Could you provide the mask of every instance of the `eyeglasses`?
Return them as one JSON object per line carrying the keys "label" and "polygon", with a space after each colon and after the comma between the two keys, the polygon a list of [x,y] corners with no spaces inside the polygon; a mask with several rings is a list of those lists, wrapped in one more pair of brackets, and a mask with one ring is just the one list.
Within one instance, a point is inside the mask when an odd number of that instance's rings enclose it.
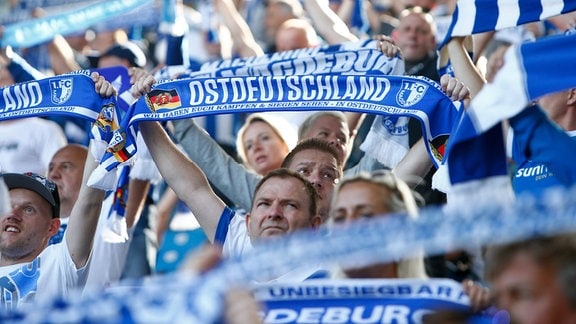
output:
{"label": "eyeglasses", "polygon": [[427,7],[412,5],[406,5],[404,9],[405,10],[412,12],[425,13],[429,13],[431,9]]}
{"label": "eyeglasses", "polygon": [[[323,171],[319,171],[320,173],[320,180],[323,182],[334,184],[338,184],[339,183],[339,179],[338,172],[335,170],[325,170]],[[300,174],[306,178],[307,178],[311,177],[314,170],[310,168],[306,167],[302,167],[297,170],[296,171]]]}

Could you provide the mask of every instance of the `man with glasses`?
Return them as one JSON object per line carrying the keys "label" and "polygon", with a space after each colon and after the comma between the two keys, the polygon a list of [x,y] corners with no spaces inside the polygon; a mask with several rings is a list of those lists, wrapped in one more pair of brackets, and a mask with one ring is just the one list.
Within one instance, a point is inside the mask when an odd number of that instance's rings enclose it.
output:
{"label": "man with glasses", "polygon": [[272,171],[258,182],[253,192],[251,207],[245,218],[232,211],[212,190],[203,171],[178,149],[158,123],[154,122],[142,122],[139,126],[145,142],[161,174],[168,184],[188,206],[198,220],[209,240],[223,244],[225,255],[240,256],[252,249],[253,245],[263,241],[267,238],[287,234],[299,229],[319,227],[322,221],[318,213],[328,213],[333,189],[342,173],[342,163],[336,150],[323,140],[311,139],[299,143],[285,158],[282,168]]}
{"label": "man with glasses", "polygon": [[[174,122],[175,128],[175,138],[189,156],[203,171],[214,186],[239,208],[247,210],[250,208],[256,183],[262,178],[249,171],[242,165],[238,163],[229,155],[203,130],[191,120],[178,120]],[[323,199],[321,200],[319,214],[325,223],[328,217],[331,195],[336,180],[342,177],[344,164],[349,154],[349,131],[345,114],[339,111],[322,111],[309,116],[300,127],[298,131],[299,142],[304,142],[310,139],[316,139],[316,143],[320,141],[327,144],[314,144],[314,146],[330,147],[335,154],[335,161],[330,164],[314,162],[315,155],[307,156],[308,164],[315,167],[312,173],[310,167],[298,166],[294,163],[287,164],[286,160],[295,154],[290,154],[286,158],[283,166],[300,172],[321,191],[330,190],[328,194],[319,193]],[[374,159],[365,159],[370,161],[358,165],[349,171],[352,175],[359,170],[367,168],[371,170],[379,165]],[[315,172],[323,169],[323,177],[327,177],[326,170],[337,177],[327,183],[325,178],[322,182],[309,176],[316,176]]]}

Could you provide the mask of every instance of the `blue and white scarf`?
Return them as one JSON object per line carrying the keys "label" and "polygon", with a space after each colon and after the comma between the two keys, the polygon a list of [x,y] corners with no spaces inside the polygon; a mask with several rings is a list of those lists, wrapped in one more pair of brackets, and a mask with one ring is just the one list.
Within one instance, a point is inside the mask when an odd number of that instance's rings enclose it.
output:
{"label": "blue and white scarf", "polygon": [[332,45],[328,45],[267,54],[267,55],[244,58],[237,58],[204,63],[198,71],[190,71],[181,66],[170,66],[160,69],[155,76],[157,80],[168,80],[178,78],[199,78],[245,76],[270,76],[293,75],[330,74],[366,74],[403,75],[404,69],[404,62],[398,57],[388,58],[377,49],[375,40],[361,40]]}
{"label": "blue and white scarf", "polygon": [[5,47],[9,45],[16,48],[30,47],[52,39],[57,35],[65,35],[92,27],[96,23],[107,20],[113,17],[129,11],[152,1],[150,0],[113,0],[104,2],[90,4],[80,9],[75,9],[65,12],[53,15],[16,23],[5,26],[2,37],[0,40],[0,46]]}
{"label": "blue and white scarf", "polygon": [[116,104],[116,98],[103,98],[94,90],[94,83],[89,75],[89,71],[80,71],[40,80],[21,83],[0,89],[1,94],[0,101],[0,120],[52,115],[61,115],[96,120],[103,106]]}
{"label": "blue and white scarf", "polygon": [[[122,123],[121,129],[129,129],[126,133],[128,141],[122,147],[130,157],[135,153],[134,139],[130,137],[135,131],[138,122],[144,120],[153,120],[162,121],[194,117],[211,114],[234,113],[246,113],[266,111],[286,111],[337,110],[406,116],[416,118],[421,122],[424,136],[431,156],[438,165],[442,160],[443,146],[458,112],[450,99],[442,92],[437,83],[424,78],[376,75],[370,76],[318,74],[314,75],[268,77],[243,77],[192,79],[185,79],[158,83],[150,93],[137,101]],[[108,150],[99,166],[88,180],[90,185],[101,186],[102,179],[119,164],[126,161],[114,159],[113,150]]]}
{"label": "blue and white scarf", "polygon": [[451,22],[444,41],[440,44],[439,48],[443,47],[452,36],[464,36],[489,31],[499,30],[510,27],[518,26],[527,23],[541,21],[547,18],[576,10],[576,2],[571,0],[463,0],[459,0],[454,11]]}
{"label": "blue and white scarf", "polygon": [[[115,97],[103,98],[94,90],[94,83],[90,77],[90,71],[86,70],[40,80],[23,83],[0,89],[2,96],[0,100],[0,120],[16,119],[29,117],[62,115],[74,118],[82,118],[94,122],[91,137],[91,152],[94,157],[99,160],[107,149],[120,158],[125,151],[121,147],[125,142],[125,136],[119,126],[118,110]],[[118,217],[109,217],[114,221],[110,228],[124,240],[128,232],[121,226],[126,222],[118,222]],[[110,190],[115,189],[117,193],[121,192],[122,184],[116,184],[116,174],[112,174],[106,179],[111,179]],[[111,216],[124,217],[123,206],[119,204],[111,212]]]}
{"label": "blue and white scarf", "polygon": [[119,169],[117,182],[115,191],[112,193],[113,195],[112,205],[108,213],[105,226],[102,231],[102,236],[105,242],[114,243],[121,243],[126,242],[129,238],[127,226],[125,219],[126,208],[128,200],[129,185],[131,165],[122,165]]}
{"label": "blue and white scarf", "polygon": [[[322,46],[268,54],[263,56],[210,62],[203,64],[199,71],[187,72],[179,76],[194,77],[269,76],[290,75],[311,75],[320,73],[343,74],[347,75],[354,74],[364,74],[404,75],[404,62],[398,57],[388,58],[376,49],[376,41],[372,40],[348,41],[340,44]],[[394,128],[382,127],[370,132],[367,137],[361,149],[371,154],[385,165],[390,165],[389,160],[399,160],[408,149],[408,139],[407,132],[397,132],[407,128],[408,118],[388,116],[388,119],[393,120]],[[167,67],[156,76],[160,80],[169,79],[182,69],[181,67]],[[389,122],[384,125],[389,126]]]}
{"label": "blue and white scarf", "polygon": [[[256,300],[264,305],[263,310],[263,323],[421,323],[425,314],[432,313],[436,310],[469,311],[469,298],[463,291],[463,286],[459,283],[450,279],[330,279],[310,280],[299,283],[284,283],[262,284],[257,285],[253,289]],[[493,323],[490,317],[486,317],[486,323]]]}
{"label": "blue and white scarf", "polygon": [[492,193],[490,197],[510,197],[511,189],[506,164],[505,146],[500,122],[518,114],[534,100],[544,95],[567,89],[576,87],[576,61],[574,55],[576,48],[576,34],[547,37],[536,42],[511,47],[504,56],[505,64],[496,76],[493,83],[487,83],[472,101],[453,131],[448,145],[446,158],[434,180],[434,186],[445,192],[466,197],[466,193],[477,192],[479,185],[497,181],[498,186],[492,186],[486,191]]}
{"label": "blue and white scarf", "polygon": [[118,98],[117,102],[119,110],[120,116],[121,116],[127,111],[129,107],[134,101],[134,99],[130,93],[131,84],[130,83],[130,76],[126,67],[122,66],[115,66],[111,67],[103,68],[98,68],[90,69],[91,72],[96,72],[98,73],[111,83],[112,86],[116,89],[118,94]]}
{"label": "blue and white scarf", "polygon": [[[263,278],[275,277],[299,266],[323,264],[351,264],[360,267],[375,263],[391,262],[402,258],[419,247],[429,256],[455,250],[511,242],[539,235],[552,235],[576,230],[576,187],[567,191],[559,190],[547,200],[539,202],[533,200],[517,201],[511,208],[503,209],[493,204],[479,204],[470,199],[468,207],[457,211],[448,211],[437,208],[422,209],[419,219],[412,219],[403,215],[392,215],[360,220],[349,225],[335,228],[329,234],[312,231],[300,231],[276,240],[255,246],[254,251],[241,259],[232,258],[224,260],[219,266],[201,276],[191,277],[189,271],[148,278],[144,281],[125,282],[123,286],[111,289],[104,293],[81,295],[80,291],[71,293],[69,297],[44,304],[35,304],[33,308],[24,308],[11,313],[0,313],[0,319],[16,323],[27,323],[39,318],[48,323],[77,321],[126,323],[159,322],[216,323],[220,318],[223,307],[223,295],[232,286],[245,285]],[[409,291],[401,281],[384,291],[391,292]],[[345,293],[345,290],[321,290],[317,293]],[[297,283],[292,286],[294,292],[304,286]],[[298,298],[286,298],[287,303],[298,302]],[[375,295],[383,290],[373,289]],[[333,282],[339,284],[350,286],[344,282]],[[358,304],[366,302],[359,298]],[[413,285],[419,281],[409,281]],[[429,282],[431,288],[436,283]]]}
{"label": "blue and white scarf", "polygon": [[[183,79],[192,79],[236,77],[286,76],[337,75],[401,75],[404,69],[403,61],[398,57],[389,58],[376,49],[376,40],[365,40],[339,44],[275,53],[259,57],[241,58],[204,63],[199,72],[186,71],[179,67],[168,67],[159,71],[155,76],[160,80],[171,80],[176,77]],[[107,170],[113,170],[114,160],[102,161],[105,166],[97,170],[88,183],[108,191],[115,182],[113,175],[109,174]],[[199,111],[186,117],[208,116],[214,114],[224,113],[213,107],[211,113]],[[266,108],[259,110],[254,107],[234,111],[241,113],[246,112],[265,111]],[[129,152],[127,156],[118,161],[123,164],[134,152]],[[409,91],[415,96],[408,101],[413,101],[420,96],[416,91]],[[276,110],[292,110],[284,103],[284,107]],[[132,128],[128,135],[135,133],[135,129]],[[336,105],[332,110],[341,110]],[[129,143],[133,143],[133,139],[129,136]],[[121,127],[126,130],[127,124]],[[311,106],[308,110],[315,110]],[[402,94],[408,94],[408,90]],[[327,107],[316,107],[323,109]]]}

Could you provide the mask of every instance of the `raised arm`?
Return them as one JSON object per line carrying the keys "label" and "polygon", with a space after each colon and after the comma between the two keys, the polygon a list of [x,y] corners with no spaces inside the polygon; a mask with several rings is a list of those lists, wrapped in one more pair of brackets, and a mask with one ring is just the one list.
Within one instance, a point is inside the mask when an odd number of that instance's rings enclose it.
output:
{"label": "raised arm", "polygon": [[[0,80],[0,87],[7,86],[17,83],[41,79],[45,77],[45,75],[32,66],[21,57],[14,52],[11,46],[0,47],[0,65],[5,67],[9,74],[9,78],[3,75]],[[4,26],[0,26],[0,40],[3,36]]]}
{"label": "raised arm", "polygon": [[[253,193],[260,177],[254,173],[250,172],[242,165],[238,163],[222,149],[210,135],[195,124],[192,119],[182,119],[173,121],[174,127],[174,136],[176,140],[182,147],[190,159],[203,171],[214,186],[228,198],[234,202],[236,206],[248,210],[250,209]],[[154,79],[152,75],[144,76],[139,76],[131,90],[134,97],[138,97],[143,94],[149,91]],[[177,193],[180,198],[184,200],[176,188],[173,188]]]}
{"label": "raised arm", "polygon": [[257,174],[250,172],[242,165],[237,162],[221,148],[215,140],[205,131],[195,124],[192,119],[182,119],[174,122],[174,136],[186,153],[206,174],[212,184],[238,207],[249,210],[256,185],[260,178]]}
{"label": "raised arm", "polygon": [[264,51],[256,41],[248,25],[231,0],[216,0],[214,3],[217,10],[224,24],[230,31],[237,53],[242,57],[260,56],[264,55]]}
{"label": "raised arm", "polygon": [[393,170],[394,174],[407,183],[411,188],[415,188],[420,183],[424,177],[430,170],[434,166],[425,146],[424,139],[420,138],[410,149],[404,157]]}
{"label": "raised arm", "polygon": [[156,205],[157,206],[156,227],[156,236],[158,245],[162,244],[164,233],[169,229],[171,220],[171,215],[174,209],[177,205],[179,199],[175,192],[169,187],[167,187],[162,196]]}
{"label": "raised arm", "polygon": [[183,154],[171,140],[161,126],[156,122],[141,122],[139,127],[144,140],[162,176],[168,184],[187,205],[196,217],[209,239],[213,242],[220,217],[225,207],[224,203],[212,190],[205,175],[200,168]]}
{"label": "raised arm", "polygon": [[[433,166],[433,164],[427,151],[423,137],[416,144],[412,146],[408,152],[393,170],[393,171],[399,178],[403,180],[413,188],[423,179]],[[440,84],[443,92],[454,101],[463,101],[464,105],[468,105],[470,98],[470,90],[466,87],[465,83],[456,78],[446,75],[441,76]]]}
{"label": "raised arm", "polygon": [[[55,75],[58,75],[82,69],[74,57],[74,51],[66,39],[61,35],[56,35],[53,39],[46,44],[47,46],[49,56],[52,69]],[[35,8],[32,13],[33,17],[37,18],[45,16],[44,10],[40,8]]]}
{"label": "raised arm", "polygon": [[322,0],[304,0],[304,6],[311,19],[314,26],[320,35],[330,44],[336,44],[349,41],[359,40],[350,30],[346,24],[328,5],[328,1]]}
{"label": "raised arm", "polygon": [[[89,153],[85,165],[81,189],[79,195],[70,215],[68,226],[65,237],[70,255],[77,268],[85,266],[91,252],[95,233],[104,197],[104,191],[92,188],[87,186],[87,181],[97,164],[94,158]],[[108,97],[115,95],[115,91],[110,83],[96,73],[92,73],[91,77],[95,84],[96,91],[103,97]]]}
{"label": "raised arm", "polygon": [[67,73],[81,69],[80,65],[76,61],[73,50],[66,39],[60,35],[56,35],[52,41],[47,44],[52,69],[56,75]]}
{"label": "raised arm", "polygon": [[467,51],[466,44],[466,38],[462,37],[453,37],[446,46],[452,67],[453,67],[455,77],[466,85],[470,90],[471,97],[474,97],[482,88],[486,82],[483,76],[475,66]]}

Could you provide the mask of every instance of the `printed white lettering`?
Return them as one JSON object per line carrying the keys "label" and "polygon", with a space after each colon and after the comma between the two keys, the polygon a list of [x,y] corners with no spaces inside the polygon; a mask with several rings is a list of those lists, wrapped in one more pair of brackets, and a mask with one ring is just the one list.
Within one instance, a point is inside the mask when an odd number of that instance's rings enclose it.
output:
{"label": "printed white lettering", "polygon": [[357,51],[357,58],[352,61],[353,65],[352,69],[357,72],[361,72],[365,73],[366,72],[374,69],[376,58],[383,56],[376,52],[372,51]]}
{"label": "printed white lettering", "polygon": [[286,323],[290,323],[294,321],[298,318],[298,312],[294,310],[290,309],[271,309],[266,315],[264,319],[264,323],[275,323],[279,324]]}
{"label": "printed white lettering", "polygon": [[224,79],[217,79],[217,83],[219,84],[219,87],[218,87],[221,91],[221,97],[219,101],[220,102],[224,102],[228,101],[229,94],[227,84],[227,82],[230,80],[226,78]]}
{"label": "printed white lettering", "polygon": [[271,67],[271,71],[273,75],[286,75],[293,74],[293,62],[289,61],[283,61],[275,63]]}
{"label": "printed white lettering", "polygon": [[[272,79],[268,78],[264,79],[263,78],[259,78],[260,99],[263,101],[270,101],[273,99],[274,93],[272,85]],[[265,81],[266,83],[263,82]]]}
{"label": "printed white lettering", "polygon": [[383,323],[396,323],[401,324],[416,323],[420,323],[424,315],[432,312],[432,310],[426,309],[421,309],[411,310],[410,307],[402,305],[377,305],[373,307],[360,306],[350,307],[303,307],[298,309],[280,308],[273,308],[268,310],[263,317],[263,322],[271,324],[296,323],[329,323],[333,324],[348,323],[370,324]]}
{"label": "printed white lettering", "polygon": [[364,314],[367,308],[363,306],[355,307],[352,314],[351,321],[354,323],[360,323],[358,324],[367,323],[376,323],[381,318],[384,311],[384,306],[378,305],[373,308],[371,312],[369,317],[364,317]]}
{"label": "printed white lettering", "polygon": [[395,305],[390,305],[385,308],[384,314],[382,320],[383,323],[391,323],[404,324],[408,324],[408,317],[410,312],[409,308],[405,306]]}
{"label": "printed white lettering", "polygon": [[[300,79],[297,77],[290,77],[286,79],[286,85],[289,91],[288,90],[287,99],[290,100],[296,100],[300,99],[302,95],[302,91],[307,92],[308,92],[308,90],[307,85],[303,84],[305,83],[305,79],[309,79],[310,76],[303,76],[301,80],[302,80],[302,84],[298,84]],[[299,88],[301,87],[302,89]]]}
{"label": "printed white lettering", "polygon": [[217,102],[218,96],[217,86],[216,82],[212,79],[207,79],[204,84],[205,86],[206,94],[204,98],[204,100],[206,104],[213,104]]}
{"label": "printed white lettering", "polygon": [[246,94],[247,92],[247,97],[246,101],[251,102],[258,101],[258,97],[256,95],[262,87],[259,87],[253,83],[258,78],[254,77],[247,77],[246,80],[247,87]]}
{"label": "printed white lettering", "polygon": [[350,318],[350,309],[346,307],[331,307],[327,309],[325,313],[322,317],[322,323],[347,323]]}
{"label": "printed white lettering", "polygon": [[335,53],[334,58],[335,58],[331,73],[339,73],[348,72],[352,70],[353,63],[358,59],[358,57],[356,53],[352,52],[343,52],[339,53]]}
{"label": "printed white lettering", "polygon": [[0,107],[0,112],[5,112],[38,106],[42,101],[43,96],[41,90],[39,83],[35,82],[30,82],[28,83],[18,84],[11,87],[4,88],[2,91],[3,97],[5,103],[5,107]]}
{"label": "printed white lettering", "polygon": [[330,73],[335,60],[333,54],[329,54],[331,55],[319,55],[314,58],[310,58],[315,64],[313,73],[319,74],[322,73]]}
{"label": "printed white lettering", "polygon": [[321,323],[320,321],[325,310],[325,309],[320,307],[317,307],[313,308],[302,308],[299,315],[297,319],[297,323]]}
{"label": "printed white lettering", "polygon": [[[319,81],[318,79],[317,91],[318,93],[316,98],[319,99],[323,99],[330,98],[330,97],[332,93],[336,89],[332,89],[332,87],[329,81],[330,76],[326,75],[328,76],[318,76]],[[323,82],[322,83],[322,78],[327,79]]]}
{"label": "printed white lettering", "polygon": [[190,95],[190,101],[189,103],[191,106],[195,106],[200,104],[204,102],[205,98],[203,85],[200,81],[196,81],[194,80],[189,83]]}
{"label": "printed white lettering", "polygon": [[232,87],[232,92],[233,96],[231,101],[234,102],[241,102],[245,100],[247,96],[246,94],[246,90],[244,80],[241,78],[231,78],[230,80]]}
{"label": "printed white lettering", "polygon": [[521,168],[517,170],[516,175],[516,177],[540,177],[544,176],[549,173],[548,170],[547,166],[540,164],[542,165],[533,166],[525,168]]}

